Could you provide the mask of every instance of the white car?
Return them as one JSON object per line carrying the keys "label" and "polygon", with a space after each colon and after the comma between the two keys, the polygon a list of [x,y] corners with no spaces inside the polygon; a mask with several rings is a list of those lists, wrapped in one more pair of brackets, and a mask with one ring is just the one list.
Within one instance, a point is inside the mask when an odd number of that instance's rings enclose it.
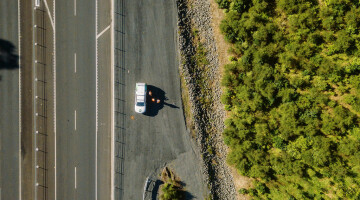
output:
{"label": "white car", "polygon": [[135,98],[135,112],[140,113],[145,113],[146,109],[146,101],[147,87],[146,83],[136,83]]}

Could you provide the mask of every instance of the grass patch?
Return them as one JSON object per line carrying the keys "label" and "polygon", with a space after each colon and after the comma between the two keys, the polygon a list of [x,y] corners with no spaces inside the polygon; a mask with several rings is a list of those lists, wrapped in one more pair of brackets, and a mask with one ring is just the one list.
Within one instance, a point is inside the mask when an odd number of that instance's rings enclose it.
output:
{"label": "grass patch", "polygon": [[181,90],[181,94],[183,106],[183,110],[185,118],[186,126],[188,127],[192,137],[194,138],[196,137],[194,121],[193,122],[193,117],[191,111],[191,107],[189,95],[189,90],[186,84],[184,76],[181,74],[180,73]]}

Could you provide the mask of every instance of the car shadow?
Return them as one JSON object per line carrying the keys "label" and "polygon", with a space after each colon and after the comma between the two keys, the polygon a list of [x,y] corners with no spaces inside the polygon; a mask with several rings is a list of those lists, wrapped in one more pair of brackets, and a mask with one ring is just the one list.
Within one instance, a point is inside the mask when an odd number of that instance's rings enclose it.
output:
{"label": "car shadow", "polygon": [[10,70],[19,68],[18,60],[19,56],[15,54],[15,46],[10,42],[6,40],[0,39],[0,70],[5,69],[6,69]]}
{"label": "car shadow", "polygon": [[164,108],[164,106],[170,106],[168,107],[179,109],[179,107],[177,106],[166,102],[168,99],[165,94],[166,94],[163,90],[155,86],[151,85],[147,85],[147,98],[146,102],[147,106],[146,111],[144,114],[145,115],[153,117],[157,115],[160,112],[158,111]]}

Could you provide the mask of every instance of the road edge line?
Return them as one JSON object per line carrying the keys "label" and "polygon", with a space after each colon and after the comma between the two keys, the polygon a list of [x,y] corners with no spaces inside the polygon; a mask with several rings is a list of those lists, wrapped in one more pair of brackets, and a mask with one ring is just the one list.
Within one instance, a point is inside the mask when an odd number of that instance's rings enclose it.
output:
{"label": "road edge line", "polygon": [[54,159],[55,159],[54,174],[55,172],[54,179],[54,200],[58,199],[57,198],[57,156],[56,158],[57,153],[57,149],[56,136],[57,138],[56,131],[56,88],[56,28],[56,13],[55,15],[56,9],[55,10],[56,4],[56,0],[53,0],[53,17],[54,21],[53,36],[53,78],[54,84],[53,82],[54,90],[53,96],[54,100],[54,150],[55,154]]}
{"label": "road edge line", "polygon": [[21,38],[21,28],[20,24],[21,12],[21,0],[18,0],[18,49],[19,55],[18,59],[19,71],[19,200],[22,200],[22,186],[21,188],[22,182],[21,184],[22,176],[22,171],[21,152],[21,132],[22,126],[21,122],[22,118],[21,113],[21,108],[22,106],[21,101],[22,97],[21,92]]}
{"label": "road edge line", "polygon": [[95,95],[96,105],[95,107],[96,111],[95,122],[96,126],[95,131],[95,200],[99,199],[97,197],[98,190],[97,185],[97,175],[98,177],[97,170],[97,146],[98,124],[98,42],[97,38],[98,30],[98,0],[95,0],[95,69],[96,89]]}

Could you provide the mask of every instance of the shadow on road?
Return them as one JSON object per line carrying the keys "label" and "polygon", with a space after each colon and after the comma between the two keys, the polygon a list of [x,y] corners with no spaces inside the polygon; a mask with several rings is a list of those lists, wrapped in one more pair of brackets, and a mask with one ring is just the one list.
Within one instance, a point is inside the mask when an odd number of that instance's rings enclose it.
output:
{"label": "shadow on road", "polygon": [[147,97],[147,106],[146,110],[145,115],[153,117],[157,115],[158,113],[165,105],[170,107],[179,109],[179,107],[175,105],[165,102],[165,101],[169,99],[165,96],[166,93],[161,89],[152,85],[148,85],[147,88],[148,92]]}
{"label": "shadow on road", "polygon": [[187,200],[191,200],[195,198],[192,194],[186,191],[185,192],[185,199]]}
{"label": "shadow on road", "polygon": [[156,200],[158,195],[160,184],[161,186],[164,182],[160,180],[156,180],[155,183],[154,187],[152,191],[152,198],[150,199],[155,200]]}
{"label": "shadow on road", "polygon": [[0,39],[0,70],[5,69],[15,69],[19,68],[18,61],[18,55],[14,54],[15,50],[15,46],[10,42],[6,40]]}

